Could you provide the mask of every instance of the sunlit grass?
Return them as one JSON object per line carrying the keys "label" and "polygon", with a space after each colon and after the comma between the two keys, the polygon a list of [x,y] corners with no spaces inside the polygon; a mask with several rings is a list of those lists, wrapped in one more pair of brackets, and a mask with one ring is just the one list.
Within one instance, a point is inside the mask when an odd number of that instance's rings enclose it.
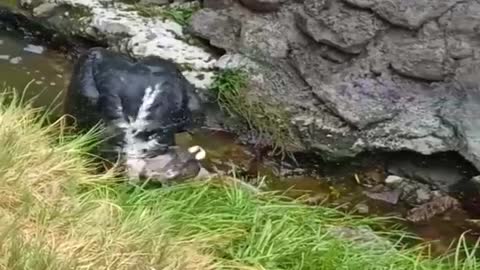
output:
{"label": "sunlit grass", "polygon": [[[44,113],[25,104],[18,95],[0,95],[0,214],[0,269],[117,269],[196,269],[383,269],[478,269],[478,263],[471,248],[460,245],[456,253],[441,259],[433,259],[421,252],[421,247],[408,248],[401,244],[402,231],[392,229],[385,233],[372,233],[371,228],[383,231],[386,220],[379,218],[366,218],[349,215],[327,207],[315,207],[304,205],[272,193],[254,193],[222,179],[213,179],[203,182],[192,182],[166,188],[145,190],[115,183],[111,171],[101,175],[92,174],[94,164],[88,153],[96,141],[96,132],[77,136],[69,135],[62,119],[48,124]],[[341,233],[350,233],[349,238]]]}

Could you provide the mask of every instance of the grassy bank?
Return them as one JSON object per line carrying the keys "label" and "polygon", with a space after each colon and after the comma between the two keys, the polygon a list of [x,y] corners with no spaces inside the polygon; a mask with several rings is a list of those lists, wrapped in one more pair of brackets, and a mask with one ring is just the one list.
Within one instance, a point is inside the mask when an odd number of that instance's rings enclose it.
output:
{"label": "grassy bank", "polygon": [[[226,182],[212,180],[201,183],[189,183],[169,188],[150,190],[131,189],[125,185],[112,183],[112,175],[95,176],[88,170],[94,166],[85,152],[92,143],[92,134],[83,136],[67,136],[61,121],[45,126],[42,115],[27,106],[20,106],[14,101],[0,107],[0,269],[53,269],[149,269],[369,269],[478,269],[479,263],[459,247],[457,256],[433,259],[421,254],[418,248],[404,248],[397,243],[400,232],[391,232],[386,235],[388,243],[367,231],[357,235],[359,228],[381,228],[382,219],[353,217],[325,207],[308,207],[271,194],[252,194]],[[467,254],[467,260],[458,259]]]}

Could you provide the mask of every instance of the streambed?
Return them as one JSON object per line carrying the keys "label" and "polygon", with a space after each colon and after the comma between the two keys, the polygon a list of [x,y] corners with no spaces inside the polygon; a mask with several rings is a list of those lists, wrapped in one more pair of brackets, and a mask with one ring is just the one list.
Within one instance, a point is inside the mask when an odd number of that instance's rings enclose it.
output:
{"label": "streambed", "polygon": [[[272,190],[285,191],[287,195],[294,197],[306,196],[306,203],[315,204],[322,203],[364,215],[388,215],[401,216],[408,210],[401,204],[394,205],[371,199],[364,194],[366,182],[373,185],[383,181],[386,176],[383,166],[373,158],[368,158],[366,163],[354,161],[339,163],[325,163],[316,157],[304,158],[297,167],[287,164],[281,165],[278,161],[260,156],[254,148],[239,144],[235,135],[220,131],[202,130],[191,136],[187,134],[178,134],[179,145],[187,146],[198,144],[205,148],[209,156],[205,162],[206,168],[227,171],[234,165],[242,175],[253,177],[260,175],[265,176],[265,185]],[[65,54],[52,50],[30,37],[3,26],[0,30],[0,82],[21,92],[27,85],[26,98],[37,96],[35,104],[39,106],[60,105],[64,91],[68,85],[72,64]],[[431,219],[427,222],[416,224],[405,223],[411,230],[427,241],[436,241],[434,247],[437,252],[445,251],[452,240],[457,239],[465,230],[471,230],[468,237],[474,241],[478,236],[479,228],[466,220],[478,218],[474,213],[461,210],[453,210]],[[278,177],[283,169],[290,166],[287,171],[294,176]],[[311,164],[315,164],[314,173],[310,173]]]}

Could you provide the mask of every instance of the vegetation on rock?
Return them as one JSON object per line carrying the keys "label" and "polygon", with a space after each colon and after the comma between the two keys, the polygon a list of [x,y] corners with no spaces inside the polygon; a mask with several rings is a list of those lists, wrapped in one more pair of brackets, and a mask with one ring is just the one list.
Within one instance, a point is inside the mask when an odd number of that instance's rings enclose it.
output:
{"label": "vegetation on rock", "polygon": [[258,137],[264,136],[271,140],[273,144],[274,150],[278,150],[278,153],[285,154],[288,147],[294,145],[295,140],[288,123],[289,119],[288,114],[280,108],[270,105],[266,105],[266,103],[259,100],[254,100],[248,97],[248,73],[240,69],[227,69],[217,73],[211,88],[214,92],[220,105],[225,111],[231,115],[236,115],[241,117],[246,123],[249,128],[257,133]]}
{"label": "vegetation on rock", "polygon": [[131,10],[135,10],[140,16],[147,17],[159,17],[166,18],[172,20],[176,22],[183,27],[188,25],[191,17],[194,12],[198,9],[198,6],[185,7],[181,6],[171,6],[159,7],[148,5],[139,4],[135,4]]}

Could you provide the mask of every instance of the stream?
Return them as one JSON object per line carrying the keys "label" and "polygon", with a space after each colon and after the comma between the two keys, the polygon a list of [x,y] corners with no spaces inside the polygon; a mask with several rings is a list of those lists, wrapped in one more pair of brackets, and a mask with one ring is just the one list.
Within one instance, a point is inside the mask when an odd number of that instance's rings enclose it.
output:
{"label": "stream", "polygon": [[[259,175],[265,176],[265,184],[269,190],[283,191],[288,195],[294,197],[306,196],[306,203],[315,204],[320,203],[362,215],[401,216],[408,210],[400,204],[394,205],[371,199],[364,194],[365,187],[361,183],[383,182],[386,176],[383,166],[374,159],[367,158],[368,162],[352,161],[341,163],[326,163],[315,157],[305,157],[301,164],[316,164],[315,173],[309,173],[309,169],[295,167],[286,169],[294,176],[279,177],[279,170],[292,165],[280,166],[278,161],[267,158],[259,158],[253,148],[239,144],[236,135],[220,131],[202,130],[191,136],[187,134],[179,134],[177,137],[179,145],[188,146],[196,144],[201,145],[208,152],[204,167],[226,171],[234,164],[242,175],[252,177]],[[64,54],[50,49],[38,43],[32,38],[19,33],[4,26],[0,31],[0,82],[21,92],[27,85],[26,98],[37,96],[34,103],[38,106],[59,105],[64,91],[68,85],[72,64]],[[447,250],[452,241],[458,238],[464,231],[471,230],[467,237],[473,241],[478,238],[480,225],[476,226],[467,220],[478,218],[478,213],[456,209],[419,224],[402,223],[425,241],[433,241],[434,252],[443,252]]]}

